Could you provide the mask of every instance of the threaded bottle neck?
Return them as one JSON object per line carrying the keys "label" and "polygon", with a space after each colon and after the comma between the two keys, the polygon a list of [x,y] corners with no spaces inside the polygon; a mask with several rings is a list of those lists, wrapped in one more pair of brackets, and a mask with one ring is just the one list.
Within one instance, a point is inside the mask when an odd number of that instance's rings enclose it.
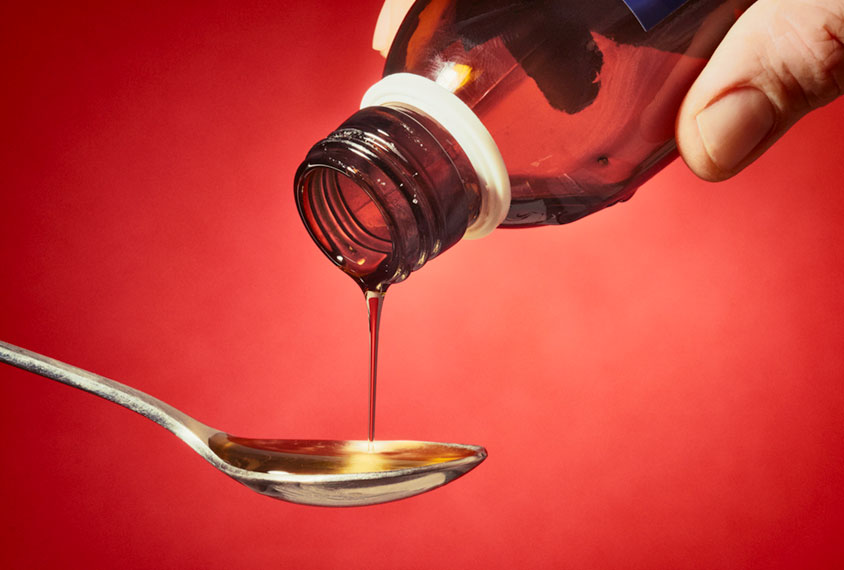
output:
{"label": "threaded bottle neck", "polygon": [[478,179],[464,152],[444,128],[423,113],[406,107],[390,105],[364,108],[353,115],[336,130],[312,148],[297,172],[295,183],[296,201],[303,221],[313,239],[332,262],[355,279],[364,290],[383,291],[391,284],[398,282],[456,243],[478,215],[481,201]]}

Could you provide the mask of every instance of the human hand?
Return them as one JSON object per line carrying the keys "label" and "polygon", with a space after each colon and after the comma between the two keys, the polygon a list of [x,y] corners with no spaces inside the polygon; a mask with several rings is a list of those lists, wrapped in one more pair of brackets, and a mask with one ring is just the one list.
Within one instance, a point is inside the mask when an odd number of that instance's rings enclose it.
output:
{"label": "human hand", "polygon": [[758,0],[738,19],[687,94],[678,114],[676,136],[680,154],[693,172],[703,179],[714,181],[727,179],[754,161],[805,114],[832,101],[842,94],[844,77],[844,0]]}

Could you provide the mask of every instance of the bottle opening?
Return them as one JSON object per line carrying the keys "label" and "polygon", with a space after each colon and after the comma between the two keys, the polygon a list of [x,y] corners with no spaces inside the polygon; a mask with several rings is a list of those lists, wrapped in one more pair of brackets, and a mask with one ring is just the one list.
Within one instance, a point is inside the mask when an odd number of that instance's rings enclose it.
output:
{"label": "bottle opening", "polygon": [[394,248],[389,224],[386,216],[364,186],[342,172],[329,167],[315,167],[307,171],[298,184],[301,215],[312,237],[327,256],[340,268],[355,279],[366,289],[378,289],[381,279],[390,274],[389,267]]}
{"label": "bottle opening", "polygon": [[296,174],[296,199],[302,219],[313,239],[333,263],[355,279],[364,290],[384,292],[389,285],[402,281],[429,261],[456,243],[466,232],[468,225],[477,218],[482,200],[475,171],[457,143],[439,124],[423,114],[404,107],[370,107],[357,112],[327,137],[312,147]]}

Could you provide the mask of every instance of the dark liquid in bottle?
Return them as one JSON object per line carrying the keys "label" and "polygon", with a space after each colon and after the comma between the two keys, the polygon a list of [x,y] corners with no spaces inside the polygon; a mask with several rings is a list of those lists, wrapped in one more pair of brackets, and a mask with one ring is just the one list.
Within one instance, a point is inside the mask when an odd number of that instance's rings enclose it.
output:
{"label": "dark liquid in bottle", "polygon": [[[675,156],[674,132],[676,115],[688,89],[739,13],[753,0],[699,0],[683,2],[623,2],[619,0],[486,0],[417,0],[403,21],[386,61],[384,75],[410,73],[426,77],[454,93],[476,114],[497,144],[511,181],[512,204],[503,227],[522,227],[567,223],[633,196],[634,190]],[[652,14],[663,13],[645,29],[628,6],[645,3]]]}

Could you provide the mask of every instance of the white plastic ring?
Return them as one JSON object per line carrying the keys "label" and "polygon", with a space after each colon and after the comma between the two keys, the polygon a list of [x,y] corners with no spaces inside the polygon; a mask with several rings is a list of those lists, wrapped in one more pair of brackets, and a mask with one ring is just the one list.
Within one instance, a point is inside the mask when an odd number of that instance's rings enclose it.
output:
{"label": "white plastic ring", "polygon": [[429,79],[411,73],[399,73],[385,77],[370,88],[363,97],[361,108],[372,106],[383,106],[392,103],[406,105],[426,114],[447,130],[460,146],[474,168],[480,182],[482,203],[478,217],[463,236],[467,239],[477,239],[487,235],[503,222],[509,209],[511,197],[509,176],[501,154],[492,137],[480,120],[468,106],[449,90]]}

